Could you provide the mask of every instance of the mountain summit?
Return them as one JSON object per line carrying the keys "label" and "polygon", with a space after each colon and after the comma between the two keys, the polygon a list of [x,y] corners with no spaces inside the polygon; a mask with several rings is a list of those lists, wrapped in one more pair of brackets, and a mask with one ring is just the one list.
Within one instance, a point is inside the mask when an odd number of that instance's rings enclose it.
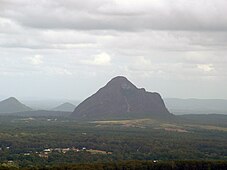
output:
{"label": "mountain summit", "polygon": [[52,109],[52,110],[56,111],[60,111],[71,112],[75,109],[76,106],[68,102],[64,103]]}
{"label": "mountain summit", "polygon": [[18,101],[16,98],[12,97],[9,98],[4,100],[0,102],[0,113],[14,113],[18,112],[31,111],[32,109]]}
{"label": "mountain summit", "polygon": [[162,118],[172,116],[167,109],[161,97],[158,93],[154,93],[148,92],[143,88],[139,89],[126,78],[122,76],[119,76],[114,78],[110,81],[102,88],[94,94],[78,105],[72,114],[75,118],[92,119],[120,118],[140,118],[151,117]]}

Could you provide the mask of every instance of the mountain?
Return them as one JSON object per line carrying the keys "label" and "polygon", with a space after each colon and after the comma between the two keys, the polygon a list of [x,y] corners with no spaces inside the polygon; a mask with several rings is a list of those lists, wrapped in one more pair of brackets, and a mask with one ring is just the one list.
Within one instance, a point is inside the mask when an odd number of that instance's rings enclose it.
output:
{"label": "mountain", "polygon": [[52,110],[56,111],[60,111],[73,112],[76,107],[76,106],[68,102],[64,103],[52,109]]}
{"label": "mountain", "polygon": [[161,97],[158,93],[154,93],[148,92],[143,88],[139,89],[126,78],[121,76],[119,76],[114,78],[103,87],[94,94],[88,98],[78,105],[72,114],[73,117],[80,119],[96,119],[119,118],[142,118],[149,117],[164,118],[173,116],[167,109]]}
{"label": "mountain", "polygon": [[183,114],[227,114],[227,100],[219,99],[185,99],[171,98],[167,98],[165,99],[164,100],[166,105],[172,113],[180,115]]}
{"label": "mountain", "polygon": [[31,111],[32,109],[18,101],[16,98],[12,97],[9,98],[0,102],[0,113],[14,113],[18,112]]}

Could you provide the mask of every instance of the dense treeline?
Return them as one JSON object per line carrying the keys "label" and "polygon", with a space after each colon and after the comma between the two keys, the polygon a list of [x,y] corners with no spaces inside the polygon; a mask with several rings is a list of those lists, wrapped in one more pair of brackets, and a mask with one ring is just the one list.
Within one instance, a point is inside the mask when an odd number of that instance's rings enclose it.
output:
{"label": "dense treeline", "polygon": [[[149,124],[135,125],[131,126],[113,125],[100,125],[95,123],[85,122],[75,122],[64,119],[59,119],[55,122],[55,118],[40,118],[32,119],[12,117],[1,117],[0,122],[0,164],[10,165],[17,167],[28,167],[33,166],[37,167],[43,165],[52,166],[61,163],[71,163],[75,164],[82,163],[92,163],[121,161],[134,160],[182,160],[227,160],[227,132],[223,130],[209,130],[192,127],[185,129],[189,132],[181,133],[170,131],[166,131],[156,122]],[[79,152],[71,151],[63,153],[54,150],[56,148],[72,148],[74,147],[80,149],[84,147],[88,150],[90,149],[111,152],[111,154],[93,154],[85,150]],[[47,157],[39,156],[47,148],[54,149],[49,153]]]}
{"label": "dense treeline", "polygon": [[[148,161],[128,161],[126,162],[105,163],[86,164],[62,165],[61,165],[49,167],[37,167],[25,168],[21,168],[21,170],[226,170],[227,168],[227,161],[162,161],[158,162]],[[8,167],[4,166],[6,167],[0,167],[0,170],[3,170],[14,169],[16,170],[20,168],[12,167]]]}

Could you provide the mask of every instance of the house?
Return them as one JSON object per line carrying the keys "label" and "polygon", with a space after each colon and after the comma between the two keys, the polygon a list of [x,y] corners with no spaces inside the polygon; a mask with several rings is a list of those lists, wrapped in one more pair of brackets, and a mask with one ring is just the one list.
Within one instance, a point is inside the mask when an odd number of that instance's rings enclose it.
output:
{"label": "house", "polygon": [[63,152],[64,154],[69,151],[70,151],[70,148],[63,148],[62,150],[62,154]]}
{"label": "house", "polygon": [[47,152],[51,152],[53,150],[51,149],[45,149],[42,151]]}

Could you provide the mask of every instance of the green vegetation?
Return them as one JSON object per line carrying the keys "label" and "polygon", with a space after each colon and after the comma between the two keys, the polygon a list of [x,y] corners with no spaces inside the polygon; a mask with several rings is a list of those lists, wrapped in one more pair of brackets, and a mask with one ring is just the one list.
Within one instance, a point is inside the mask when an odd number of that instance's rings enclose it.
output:
{"label": "green vegetation", "polygon": [[[119,169],[128,169],[123,167],[127,165],[138,167],[142,164],[148,169],[154,166],[158,168],[159,166],[170,166],[175,168],[176,164],[182,165],[187,162],[177,162],[174,160],[198,160],[200,163],[192,161],[197,167],[201,163],[212,169],[210,161],[215,160],[214,166],[220,166],[218,160],[223,160],[220,164],[226,167],[227,155],[227,134],[226,127],[211,126],[204,124],[194,124],[188,122],[185,124],[170,122],[163,122],[149,119],[131,120],[95,121],[96,122],[78,122],[66,118],[46,117],[36,117],[32,118],[26,117],[2,116],[0,119],[0,162],[2,167],[18,168],[19,167],[49,167],[66,165],[76,169],[86,166],[91,169],[94,166],[100,166],[100,169],[111,169],[111,166],[119,165]],[[158,164],[153,164],[153,160],[158,160]],[[137,160],[132,162],[129,160]],[[206,160],[209,162],[202,162]]]}
{"label": "green vegetation", "polygon": [[19,169],[24,170],[132,170],[184,170],[226,170],[227,168],[227,162],[225,161],[156,161],[118,161],[120,162],[99,163],[73,164],[62,164],[53,166],[41,167],[31,167],[23,168],[15,167],[11,165],[4,165],[0,166],[0,170],[6,170],[10,169],[17,170]]}

